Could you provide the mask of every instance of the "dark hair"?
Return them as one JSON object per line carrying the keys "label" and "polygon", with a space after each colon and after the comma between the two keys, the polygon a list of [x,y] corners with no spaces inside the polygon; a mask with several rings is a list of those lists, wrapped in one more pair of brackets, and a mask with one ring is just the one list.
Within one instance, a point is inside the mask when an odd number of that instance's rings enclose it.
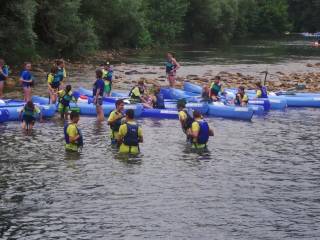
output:
{"label": "dark hair", "polygon": [[56,61],[55,59],[55,63],[58,67],[59,65],[64,63],[64,60],[62,59],[57,59]]}
{"label": "dark hair", "polygon": [[103,73],[101,69],[99,67],[98,70],[97,68],[95,72],[96,74],[96,78],[97,78],[101,79],[103,75]]}
{"label": "dark hair", "polygon": [[32,101],[28,101],[26,104],[27,107],[33,110],[34,110],[35,107],[33,102]]}
{"label": "dark hair", "polygon": [[262,87],[262,86],[261,82],[256,82],[256,86],[258,87]]}
{"label": "dark hair", "polygon": [[73,110],[70,114],[70,119],[73,120],[74,118],[78,118],[80,115],[78,112],[74,111]]}
{"label": "dark hair", "polygon": [[57,65],[56,67],[55,65],[51,67],[50,73],[55,74],[56,74],[58,70]]}
{"label": "dark hair", "polygon": [[115,106],[118,107],[119,105],[124,103],[125,102],[121,99],[119,99],[115,102]]}
{"label": "dark hair", "polygon": [[180,108],[185,108],[186,106],[186,101],[184,99],[180,99],[179,101],[178,99],[177,106],[178,110]]}
{"label": "dark hair", "polygon": [[128,109],[126,112],[126,116],[131,119],[134,119],[134,110],[132,109]]}
{"label": "dark hair", "polygon": [[193,113],[193,117],[196,118],[200,118],[202,116],[200,112],[198,110],[194,110]]}
{"label": "dark hair", "polygon": [[244,86],[240,86],[239,89],[243,91],[245,90],[245,87]]}
{"label": "dark hair", "polygon": [[217,76],[214,77],[215,80],[221,80],[221,77],[217,75]]}
{"label": "dark hair", "polygon": [[175,58],[175,54],[172,52],[168,51],[167,54],[169,54],[174,58]]}
{"label": "dark hair", "polygon": [[65,89],[67,94],[68,93],[71,91],[72,87],[71,85],[67,85]]}
{"label": "dark hair", "polygon": [[144,80],[139,80],[138,83],[138,85],[144,85]]}

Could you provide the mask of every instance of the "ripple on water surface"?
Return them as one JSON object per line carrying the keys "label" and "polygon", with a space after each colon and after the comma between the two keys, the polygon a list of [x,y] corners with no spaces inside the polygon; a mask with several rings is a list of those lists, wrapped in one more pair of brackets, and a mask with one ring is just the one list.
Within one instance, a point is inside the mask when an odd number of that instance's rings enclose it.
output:
{"label": "ripple on water surface", "polygon": [[109,145],[108,138],[110,131],[106,124],[100,125],[92,118],[81,118],[80,126],[85,136],[85,145],[81,154],[67,154],[63,148],[63,124],[58,121],[37,124],[34,133],[30,136],[25,136],[17,123],[10,123],[0,126],[0,238],[10,239],[163,239],[317,239],[320,235],[320,192],[319,188],[320,176],[319,118],[320,110],[305,109],[303,110],[291,109],[285,112],[272,112],[264,118],[256,118],[251,122],[242,122],[217,119],[209,119],[210,124],[215,126],[215,137],[209,142],[208,151],[201,153],[190,152],[176,120],[141,120],[146,142],[141,146],[142,154],[134,159],[124,159]]}

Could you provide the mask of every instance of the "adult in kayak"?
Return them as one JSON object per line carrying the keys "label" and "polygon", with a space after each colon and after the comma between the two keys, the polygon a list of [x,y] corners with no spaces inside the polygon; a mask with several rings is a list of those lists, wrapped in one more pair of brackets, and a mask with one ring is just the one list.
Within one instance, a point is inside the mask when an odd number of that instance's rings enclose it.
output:
{"label": "adult in kayak", "polygon": [[190,135],[191,138],[192,148],[197,149],[203,149],[207,147],[207,143],[208,141],[210,136],[214,136],[214,130],[210,128],[208,124],[203,118],[200,112],[196,110],[193,112],[193,116],[194,120],[192,124]]}
{"label": "adult in kayak", "polygon": [[70,107],[70,103],[71,101],[75,102],[77,101],[73,95],[72,89],[71,85],[67,85],[64,90],[60,90],[58,93],[59,100],[58,111],[60,113],[61,119],[68,120],[69,111]]}
{"label": "adult in kayak", "polygon": [[180,67],[180,65],[176,60],[173,53],[169,52],[166,55],[167,60],[165,64],[166,69],[166,73],[170,88],[175,86],[176,78],[176,73],[177,71]]}
{"label": "adult in kayak", "polygon": [[247,106],[249,99],[247,95],[246,93],[245,95],[245,88],[242,86],[241,85],[238,89],[238,91],[235,98],[234,103],[237,106]]}
{"label": "adult in kayak", "polygon": [[31,88],[33,84],[33,77],[31,73],[32,66],[30,62],[25,62],[24,65],[24,70],[21,72],[20,77],[20,81],[22,85],[24,94],[24,101],[27,102],[31,100],[31,96],[32,92]]}
{"label": "adult in kayak", "polygon": [[97,69],[96,72],[96,80],[94,84],[93,91],[94,103],[96,106],[97,118],[99,122],[102,122],[104,119],[104,114],[102,106],[103,104],[103,97],[105,84],[102,78],[103,73],[101,69]]}
{"label": "adult in kayak", "polygon": [[177,103],[178,114],[181,127],[183,131],[186,134],[187,138],[187,142],[189,139],[190,133],[193,121],[194,121],[193,117],[189,114],[187,108],[186,110],[186,105],[185,101],[181,100]]}
{"label": "adult in kayak", "polygon": [[4,60],[2,59],[0,59],[0,99],[4,98],[3,97],[3,95],[4,81],[8,78],[9,74],[9,67],[6,65]]}
{"label": "adult in kayak", "polygon": [[260,83],[262,82],[257,82],[256,84],[257,88],[256,97],[259,98],[268,98],[268,95],[267,88]]}
{"label": "adult in kayak", "polygon": [[64,128],[65,148],[67,151],[78,152],[83,146],[83,137],[81,132],[79,128],[78,127],[78,121],[79,123],[80,116],[78,112],[71,112],[70,117],[71,123],[67,124],[65,124]]}
{"label": "adult in kayak", "polygon": [[47,76],[48,89],[50,97],[50,102],[51,104],[55,104],[57,99],[57,95],[59,90],[60,84],[60,78],[57,73],[58,73],[58,69],[57,66],[53,65],[51,69],[49,74]]}
{"label": "adult in kayak", "polygon": [[107,63],[103,70],[103,78],[105,83],[104,94],[107,98],[108,97],[111,95],[112,85],[113,71],[113,67],[107,61]]}
{"label": "adult in kayak", "polygon": [[119,129],[122,123],[122,121],[124,117],[123,110],[124,112],[124,101],[120,99],[121,100],[117,100],[115,104],[116,108],[116,109],[111,112],[108,119],[108,125],[110,126],[111,130],[111,134],[110,136],[112,145],[113,144],[117,144],[118,135],[119,133]]}
{"label": "adult in kayak", "polygon": [[153,108],[160,109],[165,109],[164,97],[162,93],[161,95],[161,90],[160,86],[156,86],[154,91],[154,95],[152,100]]}
{"label": "adult in kayak", "polygon": [[126,122],[120,126],[119,130],[118,139],[118,144],[120,145],[119,152],[122,153],[138,154],[140,151],[139,147],[139,143],[142,143],[143,141],[142,129],[138,124],[138,123],[134,121],[134,110],[129,108],[126,112]]}
{"label": "adult in kayak", "polygon": [[220,83],[221,79],[221,77],[220,76],[216,76],[214,79],[214,82],[211,84],[210,89],[210,99],[213,101],[218,101],[219,99],[219,94],[222,93],[223,93],[222,84]]}
{"label": "adult in kayak", "polygon": [[133,87],[129,93],[129,96],[133,102],[138,103],[146,103],[145,97],[144,97],[146,89],[143,80],[139,80],[137,85]]}
{"label": "adult in kayak", "polygon": [[36,120],[36,118],[39,114],[40,118],[40,121],[42,121],[42,116],[41,111],[37,106],[36,107],[32,101],[28,101],[25,105],[20,112],[19,117],[20,120],[22,120],[22,129],[26,131],[27,134],[30,134],[32,130]]}

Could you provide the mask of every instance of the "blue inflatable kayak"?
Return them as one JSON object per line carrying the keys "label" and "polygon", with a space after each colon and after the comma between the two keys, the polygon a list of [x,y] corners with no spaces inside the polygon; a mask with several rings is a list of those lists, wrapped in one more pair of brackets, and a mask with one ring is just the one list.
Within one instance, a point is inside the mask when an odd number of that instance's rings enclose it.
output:
{"label": "blue inflatable kayak", "polygon": [[171,119],[178,119],[178,110],[176,109],[143,109],[141,116],[141,117],[150,118]]}
{"label": "blue inflatable kayak", "polygon": [[10,114],[8,110],[6,109],[0,109],[0,123],[3,123],[10,120],[9,119]]}
{"label": "blue inflatable kayak", "polygon": [[[73,103],[70,103],[70,107],[73,108],[79,108],[80,112],[81,115],[96,116],[96,106],[92,103],[90,104],[86,101],[82,102],[78,102],[77,104]],[[129,109],[133,109],[135,113],[135,117],[140,117],[141,113],[142,113],[143,107],[141,104],[127,104],[129,105],[125,105],[125,110]],[[104,115],[107,116],[115,109],[115,107],[114,103],[109,103],[107,104],[103,104],[102,106],[104,111]],[[36,103],[43,104],[49,103],[48,102],[48,98],[37,96],[33,96],[32,100]]]}
{"label": "blue inflatable kayak", "polygon": [[202,94],[202,87],[198,85],[188,82],[185,82],[184,85],[184,91],[189,92],[195,93],[198,94]]}
{"label": "blue inflatable kayak", "polygon": [[183,99],[187,99],[195,97],[199,97],[200,95],[196,93],[188,92],[179,89],[171,88],[161,88],[161,94],[163,94],[164,98],[167,99],[176,99],[174,100]]}
{"label": "blue inflatable kayak", "polygon": [[227,106],[221,103],[214,103],[209,105],[209,109],[208,114],[209,116],[226,118],[233,119],[241,120],[245,120],[250,121],[252,118],[254,113],[253,109],[251,109],[247,107],[243,107]]}
{"label": "blue inflatable kayak", "polygon": [[[110,99],[119,98],[128,98],[129,93],[127,92],[117,92],[113,91],[112,90]],[[93,96],[93,94],[92,90],[89,90],[81,87],[76,91],[82,95],[83,95],[91,97]],[[109,97],[105,98],[108,99],[108,98]]]}

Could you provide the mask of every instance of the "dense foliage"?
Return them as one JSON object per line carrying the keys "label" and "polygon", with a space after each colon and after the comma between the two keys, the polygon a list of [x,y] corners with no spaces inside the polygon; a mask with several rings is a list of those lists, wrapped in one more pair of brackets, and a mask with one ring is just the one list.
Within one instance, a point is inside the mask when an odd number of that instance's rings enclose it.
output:
{"label": "dense foliage", "polygon": [[99,49],[125,47],[135,48],[161,45],[162,46],[175,43],[207,43],[226,42],[236,39],[247,37],[263,35],[278,35],[288,31],[300,32],[305,31],[320,31],[320,1],[316,0],[307,1],[303,0],[173,0],[169,1],[159,0],[66,0],[62,1],[54,0],[0,0],[1,7],[0,16],[0,33],[1,55],[12,60],[19,57],[30,58],[37,55],[57,57],[64,56],[81,56]]}

